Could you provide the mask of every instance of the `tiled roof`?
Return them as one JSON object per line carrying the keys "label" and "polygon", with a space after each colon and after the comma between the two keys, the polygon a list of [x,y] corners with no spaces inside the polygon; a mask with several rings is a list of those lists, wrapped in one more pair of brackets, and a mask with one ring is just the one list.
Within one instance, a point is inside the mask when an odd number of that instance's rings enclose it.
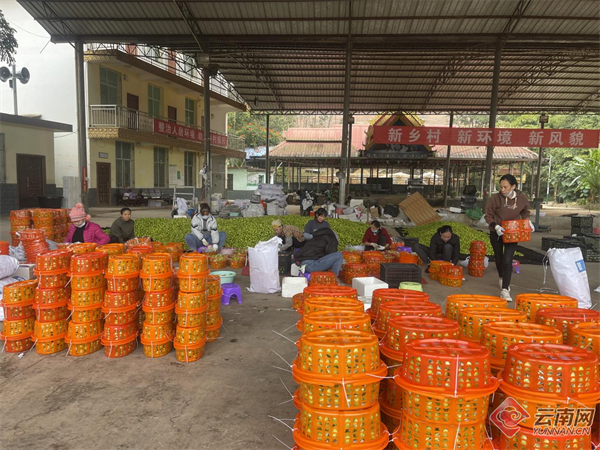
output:
{"label": "tiled roof", "polygon": [[[336,142],[335,143],[321,142],[284,141],[270,151],[270,157],[301,158],[311,157],[328,158],[341,158],[341,144]],[[353,146],[351,152],[351,157],[359,157],[359,149]]]}
{"label": "tiled roof", "polygon": [[[494,147],[494,160],[518,161],[527,160],[537,160],[538,154],[524,147]],[[487,147],[483,146],[451,146],[451,159],[486,160]],[[434,158],[446,158],[447,152],[447,146],[438,145],[433,147],[434,154]]]}

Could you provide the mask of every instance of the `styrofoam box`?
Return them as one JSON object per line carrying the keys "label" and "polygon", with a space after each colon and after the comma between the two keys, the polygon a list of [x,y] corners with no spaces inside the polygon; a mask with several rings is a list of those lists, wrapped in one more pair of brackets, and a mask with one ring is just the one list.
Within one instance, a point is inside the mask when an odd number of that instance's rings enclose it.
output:
{"label": "styrofoam box", "polygon": [[308,285],[308,280],[304,277],[284,277],[282,283],[282,294],[281,294],[283,298],[291,298],[295,295],[303,292]]}
{"label": "styrofoam box", "polygon": [[379,289],[386,289],[389,287],[388,284],[374,277],[360,277],[352,279],[352,287],[357,290],[358,297],[372,297],[374,290]]}

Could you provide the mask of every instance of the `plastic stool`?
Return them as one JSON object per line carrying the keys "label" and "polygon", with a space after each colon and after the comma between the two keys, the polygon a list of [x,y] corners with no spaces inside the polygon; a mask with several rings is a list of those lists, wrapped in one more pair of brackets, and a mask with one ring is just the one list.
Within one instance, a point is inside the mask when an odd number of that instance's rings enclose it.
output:
{"label": "plastic stool", "polygon": [[239,285],[234,283],[226,283],[221,285],[223,292],[221,301],[222,305],[228,306],[230,302],[230,298],[233,296],[237,297],[238,304],[242,304],[242,298],[241,289]]}

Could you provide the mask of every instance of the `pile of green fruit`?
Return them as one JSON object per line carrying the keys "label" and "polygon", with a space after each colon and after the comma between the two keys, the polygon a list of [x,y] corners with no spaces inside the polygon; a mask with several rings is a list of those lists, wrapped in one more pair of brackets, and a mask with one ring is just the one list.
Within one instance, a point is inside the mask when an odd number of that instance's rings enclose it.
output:
{"label": "pile of green fruit", "polygon": [[[224,231],[227,235],[225,245],[227,247],[243,248],[254,247],[258,242],[268,240],[274,236],[271,224],[273,220],[280,219],[283,224],[292,225],[304,229],[305,224],[313,218],[293,215],[287,216],[266,216],[254,218],[217,219],[219,231]],[[149,237],[156,241],[164,243],[169,242],[184,242],[185,235],[191,233],[191,220],[182,218],[174,219],[162,219],[140,218],[135,220],[135,235]],[[364,234],[367,228],[367,224],[341,219],[327,219],[331,227],[339,236],[339,248],[342,249],[349,245],[360,245]]]}
{"label": "pile of green fruit", "polygon": [[443,222],[439,221],[407,229],[407,233],[408,237],[418,237],[421,244],[428,246],[432,237],[437,231],[437,229],[445,225],[451,226],[454,234],[458,235],[460,239],[460,252],[463,254],[469,254],[471,241],[483,241],[486,245],[486,255],[493,255],[493,249],[489,240],[489,235],[481,231],[474,229],[467,225],[455,222]]}

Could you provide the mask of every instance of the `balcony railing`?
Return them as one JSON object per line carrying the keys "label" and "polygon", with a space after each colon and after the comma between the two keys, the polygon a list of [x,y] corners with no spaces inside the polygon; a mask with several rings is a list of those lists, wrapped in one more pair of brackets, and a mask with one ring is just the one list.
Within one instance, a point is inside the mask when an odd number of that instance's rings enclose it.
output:
{"label": "balcony railing", "polygon": [[[88,123],[90,128],[124,128],[134,130],[178,137],[196,142],[201,141],[194,136],[203,136],[203,128],[189,125],[181,122],[169,120],[165,118],[155,118],[150,116],[144,112],[115,105],[90,105],[89,110],[89,119]],[[210,139],[214,144],[231,149],[238,150],[243,150],[245,147],[244,139],[237,136],[216,131],[211,130],[211,136],[219,138],[216,144],[214,139]],[[177,127],[183,131],[180,134],[172,133]],[[164,131],[165,122],[172,131]],[[160,127],[161,131],[157,132],[156,127],[162,122]],[[193,130],[193,134],[189,133]]]}

